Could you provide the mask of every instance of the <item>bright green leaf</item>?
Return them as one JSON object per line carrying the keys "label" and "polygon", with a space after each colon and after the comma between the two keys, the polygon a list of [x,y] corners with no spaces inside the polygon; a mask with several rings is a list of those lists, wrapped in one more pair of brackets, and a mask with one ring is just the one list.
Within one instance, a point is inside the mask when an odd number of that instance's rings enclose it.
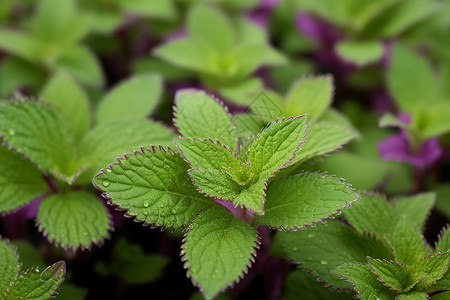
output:
{"label": "bright green leaf", "polygon": [[417,106],[415,111],[413,114],[413,126],[420,132],[422,139],[426,139],[439,136],[449,132],[450,130],[450,126],[448,120],[450,117],[450,108],[447,103],[443,101],[435,103],[428,103],[424,101],[422,104]]}
{"label": "bright green leaf", "polygon": [[64,73],[60,73],[51,78],[41,92],[41,96],[45,102],[51,103],[61,114],[68,122],[69,128],[74,134],[77,141],[81,139],[85,132],[90,128],[91,122],[91,116],[89,100],[84,90],[68,75]]}
{"label": "bright green leaf", "polygon": [[47,190],[47,186],[41,174],[31,162],[3,146],[0,146],[0,212],[12,211],[22,206],[43,195]]}
{"label": "bright green leaf", "polygon": [[329,175],[314,173],[304,173],[276,181],[271,184],[267,192],[264,215],[256,216],[257,224],[268,226],[274,228],[281,228],[292,229],[305,227],[328,218],[333,214],[339,213],[341,209],[358,199],[359,195],[340,179]]}
{"label": "bright green leaf", "polygon": [[308,77],[302,78],[293,85],[286,96],[286,113],[293,116],[308,114],[311,120],[318,119],[331,104],[334,91],[332,75],[325,75],[327,76]]}
{"label": "bright green leaf", "polygon": [[122,0],[118,1],[123,8],[127,11],[143,16],[154,18],[163,19],[172,19],[176,17],[176,8],[174,2],[170,1],[158,1],[136,0]]}
{"label": "bright green leaf", "polygon": [[6,297],[11,300],[28,299],[44,300],[49,299],[56,294],[57,290],[64,280],[66,269],[66,265],[64,261],[60,261],[48,267],[40,274],[39,269],[32,269],[25,273],[21,274],[6,293]]}
{"label": "bright green leaf", "polygon": [[353,285],[358,294],[361,299],[368,299],[373,300],[377,299],[382,300],[389,300],[393,299],[395,294],[386,287],[380,282],[367,264],[359,263],[348,263],[342,264],[333,270],[333,272],[340,275],[350,281]]}
{"label": "bright green leaf", "polygon": [[434,300],[450,300],[450,292],[442,292],[444,293],[440,293],[433,295],[431,299]]}
{"label": "bright green leaf", "polygon": [[361,235],[353,231],[344,224],[337,221],[328,221],[327,223],[321,224],[317,224],[316,227],[307,228],[306,230],[292,231],[282,231],[277,234],[280,240],[283,251],[286,257],[292,260],[323,280],[329,285],[336,289],[345,289],[350,287],[349,283],[340,279],[337,275],[330,273],[335,267],[342,263],[356,261],[365,262],[367,256],[379,257],[389,259],[390,255],[383,245],[376,240],[368,236]]}
{"label": "bright green leaf", "polygon": [[410,273],[414,275],[416,274],[421,277],[421,280],[413,287],[417,290],[423,290],[429,287],[444,276],[448,269],[450,261],[450,251],[440,254],[436,254],[427,256],[418,262],[411,268]]}
{"label": "bright green leaf", "polygon": [[85,182],[86,180],[90,181],[99,170],[117,157],[121,157],[125,153],[130,153],[142,146],[149,147],[152,145],[173,146],[172,139],[176,136],[170,129],[158,123],[143,119],[136,119],[134,120],[123,120],[115,122],[107,122],[95,127],[84,136],[79,146],[79,152],[83,166],[89,167],[82,175],[80,181]]}
{"label": "bright green leaf", "polygon": [[85,85],[97,88],[102,86],[103,82],[103,75],[101,67],[98,61],[93,52],[87,48],[80,46],[76,46],[63,53],[63,54],[58,61],[56,67],[56,71],[61,70],[65,71],[72,76]]}
{"label": "bright green leaf", "polygon": [[71,138],[64,122],[56,112],[47,105],[38,101],[31,101],[27,100],[21,101],[16,101],[9,102],[0,102],[0,136],[3,136],[3,140],[12,148],[28,157],[32,161],[36,163],[41,170],[48,172],[55,172],[62,175],[70,182],[76,171],[70,164],[71,163],[72,149],[70,143]]}
{"label": "bright green leaf", "polygon": [[206,299],[212,299],[219,292],[238,280],[247,270],[255,253],[255,248],[258,242],[256,229],[234,216],[224,208],[219,206],[215,206],[204,211],[198,215],[189,227],[182,248],[182,252],[186,261],[185,266],[188,270],[188,276],[192,278],[194,284],[198,285]]}
{"label": "bright green leaf", "polygon": [[423,193],[408,197],[401,197],[397,199],[393,202],[394,208],[399,216],[405,216],[412,222],[420,229],[423,229],[426,219],[434,205],[436,196],[432,191],[428,193]]}
{"label": "bright green leaf", "polygon": [[432,103],[439,99],[439,88],[437,80],[429,64],[421,57],[405,47],[401,45],[395,45],[393,49],[392,59],[392,63],[388,72],[387,81],[389,89],[400,109],[407,112],[414,112],[417,106],[423,103]]}
{"label": "bright green leaf", "polygon": [[444,275],[444,276],[428,289],[425,291],[430,293],[432,292],[439,291],[450,291],[450,273],[448,270]]}
{"label": "bright green leaf", "polygon": [[399,300],[425,300],[430,299],[427,294],[420,292],[416,291],[412,291],[406,294],[401,294],[399,295],[394,299]]}
{"label": "bright green leaf", "polygon": [[37,60],[36,43],[33,38],[26,34],[15,30],[5,29],[0,29],[0,49],[1,49],[13,55],[19,56],[21,58],[31,62],[35,62]]}
{"label": "bright green leaf", "polygon": [[395,257],[395,261],[404,263],[408,266],[411,266],[415,264],[424,257],[426,256],[427,252],[426,246],[421,233],[416,226],[411,223],[407,218],[403,216],[399,220],[395,229],[392,233],[385,236],[385,238],[392,248],[394,252]]}
{"label": "bright green leaf", "polygon": [[[254,96],[249,106],[251,110],[251,115],[265,123],[270,122],[278,118],[288,117],[285,112],[283,100],[280,95],[270,90],[264,90],[257,94],[256,97]],[[257,133],[260,131],[258,129]]]}
{"label": "bright green leaf", "polygon": [[308,125],[307,126],[308,119],[306,115],[301,117],[292,117],[285,119],[277,120],[267,125],[263,131],[259,134],[250,147],[248,151],[247,161],[251,163],[255,174],[258,174],[260,179],[267,179],[280,169],[286,167],[294,157],[300,145],[304,142]]}
{"label": "bright green leaf", "polygon": [[47,77],[45,71],[27,61],[17,57],[8,57],[3,59],[0,67],[0,96],[7,98],[10,98],[15,90],[21,87],[26,87],[32,90],[36,89],[44,84]]}
{"label": "bright green leaf", "polygon": [[53,242],[62,246],[62,247],[75,249],[80,248],[90,248],[92,243],[101,244],[106,237],[108,237],[108,232],[111,228],[111,223],[109,213],[94,195],[85,191],[72,191],[64,193],[51,195],[44,199],[39,207],[37,218],[40,230]]}
{"label": "bright green leaf", "polygon": [[366,41],[362,42],[360,41],[356,42],[352,41],[342,41],[337,44],[336,49],[338,55],[346,60],[354,63],[358,65],[358,66],[362,66],[379,61],[383,54],[383,46],[380,42],[376,41]]}
{"label": "bright green leaf", "polygon": [[361,200],[354,204],[347,210],[343,212],[350,223],[358,232],[362,233],[367,232],[375,235],[378,239],[383,240],[385,235],[393,232],[396,225],[396,217],[393,209],[387,201],[383,197],[372,194],[363,193],[361,196]]}
{"label": "bright green leaf", "polygon": [[[236,83],[230,86],[219,87],[217,88],[221,95],[233,102],[239,105],[247,105],[256,98],[254,96],[261,92],[263,88],[263,84],[260,78],[254,77],[250,77],[252,78],[243,79]],[[277,117],[269,119],[272,120]]]}
{"label": "bright green leaf", "polygon": [[368,262],[373,272],[377,275],[378,279],[382,282],[387,286],[399,292],[406,292],[410,290],[415,283],[408,282],[408,271],[405,265],[403,264],[392,261],[388,261],[370,258],[369,257]]}
{"label": "bright green leaf", "polygon": [[226,53],[231,50],[234,44],[234,34],[232,25],[230,21],[222,12],[218,10],[203,4],[195,5],[189,12],[187,18],[187,29],[190,35],[208,44],[208,47],[212,48],[221,53]]}
{"label": "bright green leaf", "polygon": [[167,150],[154,148],[151,150],[145,149],[132,155],[128,155],[117,163],[111,165],[95,177],[93,181],[98,189],[105,192],[105,196],[110,199],[111,203],[127,210],[127,216],[134,216],[136,220],[157,226],[174,227],[186,227],[201,209],[208,207],[213,204],[213,200],[197,192],[187,172],[190,167],[178,153]]}
{"label": "bright green leaf", "polygon": [[231,148],[234,153],[237,149],[237,141],[236,130],[229,114],[222,104],[216,101],[204,92],[195,90],[184,90],[176,93],[176,106],[175,113],[176,125],[183,137],[194,138],[212,138],[218,140],[225,145]]}
{"label": "bright green leaf", "polygon": [[17,251],[14,246],[12,246],[7,240],[0,239],[0,270],[2,270],[0,273],[0,296],[5,296],[6,292],[10,286],[10,283],[14,282],[19,274],[20,268],[20,264],[19,264]]}
{"label": "bright green leaf", "polygon": [[154,110],[162,93],[162,78],[156,74],[144,74],[140,75],[137,75],[119,84],[102,99],[97,110],[97,122],[98,124],[110,121],[116,121],[122,119],[128,119],[145,118]]}

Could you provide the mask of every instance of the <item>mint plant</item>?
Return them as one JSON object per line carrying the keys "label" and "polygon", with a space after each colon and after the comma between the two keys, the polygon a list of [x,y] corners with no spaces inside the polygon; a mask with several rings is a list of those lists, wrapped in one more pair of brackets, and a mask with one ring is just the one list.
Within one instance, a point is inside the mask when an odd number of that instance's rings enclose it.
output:
{"label": "mint plant", "polygon": [[[174,135],[170,129],[146,118],[155,107],[161,91],[161,78],[152,74],[137,76],[117,86],[100,101],[95,115],[91,115],[90,102],[82,88],[69,75],[61,73],[52,78],[41,93],[44,100],[34,100],[23,98],[0,102],[0,134],[3,144],[0,148],[0,181],[2,188],[0,195],[0,213],[12,212],[36,199],[40,202],[36,223],[45,236],[51,241],[65,248],[89,248],[92,243],[101,243],[111,229],[111,223],[108,211],[91,191],[90,179],[101,166],[111,159],[152,140],[163,145],[170,144]],[[131,104],[133,108],[124,113],[124,109]],[[148,88],[152,89],[152,94],[147,93]],[[95,117],[95,127],[91,122]]]}
{"label": "mint plant", "polygon": [[444,228],[435,247],[431,247],[424,239],[421,233],[425,225],[426,218],[435,201],[434,193],[424,193],[396,199],[390,204],[383,196],[364,192],[360,201],[344,212],[345,218],[352,228],[338,220],[319,225],[307,231],[291,232],[280,232],[278,239],[285,254],[312,274],[324,281],[326,285],[334,290],[354,290],[361,299],[427,299],[429,294],[449,290],[450,285],[448,269],[450,261],[449,229]]}
{"label": "mint plant", "polygon": [[66,269],[66,265],[64,261],[60,261],[48,267],[41,272],[38,268],[33,268],[26,270],[22,270],[17,251],[17,249],[7,240],[0,238],[0,255],[1,253],[0,267],[2,271],[0,274],[0,299],[29,299],[44,300],[49,299],[56,294],[60,286],[64,280]]}
{"label": "mint plant", "polygon": [[290,166],[292,160],[308,138],[306,134],[308,129],[307,115],[279,119],[268,123],[254,139],[242,141],[237,138],[237,131],[231,117],[223,106],[202,91],[192,90],[182,90],[176,94],[175,123],[182,137],[175,138],[176,149],[154,146],[129,154],[108,166],[95,176],[93,182],[110,204],[127,211],[125,215],[155,227],[185,228],[186,232],[181,251],[187,274],[207,299],[212,299],[221,291],[232,285],[244,276],[250,266],[259,243],[257,226],[292,229],[303,228],[330,217],[360,197],[348,185],[336,177],[321,173],[303,173],[292,176],[276,177],[279,171]]}
{"label": "mint plant", "polygon": [[242,96],[248,93],[255,93],[261,89],[262,83],[260,79],[250,76],[259,66],[268,65],[276,65],[285,63],[286,61],[283,55],[270,46],[264,33],[258,26],[241,17],[231,18],[226,16],[222,11],[205,4],[196,4],[191,7],[188,13],[186,24],[188,34],[187,37],[177,39],[161,45],[154,50],[154,55],[176,66],[195,72],[203,83],[209,87],[217,90],[229,99],[238,103],[247,98]]}
{"label": "mint plant", "polygon": [[18,28],[11,29],[6,27],[0,28],[0,49],[11,55],[1,63],[0,74],[1,79],[0,90],[0,96],[10,96],[14,90],[20,87],[26,87],[32,90],[34,95],[40,90],[48,78],[60,71],[64,71],[68,73],[86,86],[97,89],[103,85],[103,73],[95,54],[79,42],[89,33],[91,24],[94,18],[89,14],[80,12],[77,7],[77,0],[47,0],[39,2],[32,17]]}

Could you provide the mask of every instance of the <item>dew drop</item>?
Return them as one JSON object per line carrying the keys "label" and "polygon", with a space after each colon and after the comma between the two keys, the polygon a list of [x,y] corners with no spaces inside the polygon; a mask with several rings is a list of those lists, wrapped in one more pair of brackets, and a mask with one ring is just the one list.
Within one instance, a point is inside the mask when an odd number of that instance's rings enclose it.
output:
{"label": "dew drop", "polygon": [[176,214],[177,213],[176,209],[172,209],[172,214]]}
{"label": "dew drop", "polygon": [[39,273],[40,271],[38,267],[34,270],[36,273]]}
{"label": "dew drop", "polygon": [[294,247],[293,246],[292,251],[297,251],[299,249],[296,247]]}
{"label": "dew drop", "polygon": [[14,135],[15,134],[15,130],[13,129],[9,129],[9,133],[8,131],[9,135]]}
{"label": "dew drop", "polygon": [[164,206],[164,204],[160,204],[160,207],[163,208]]}
{"label": "dew drop", "polygon": [[149,215],[148,214],[148,210],[147,209],[143,209],[143,211],[142,211],[145,216]]}
{"label": "dew drop", "polygon": [[132,167],[131,169],[132,171],[136,171],[138,169],[136,167]]}
{"label": "dew drop", "polygon": [[103,180],[102,183],[103,186],[108,187],[110,184],[111,183],[107,180]]}
{"label": "dew drop", "polygon": [[112,170],[110,169],[106,169],[106,172],[111,173]]}
{"label": "dew drop", "polygon": [[162,217],[165,217],[165,213],[163,211],[161,214]]}
{"label": "dew drop", "polygon": [[308,233],[308,238],[313,238],[315,235],[311,233],[309,235]]}
{"label": "dew drop", "polygon": [[149,205],[148,201],[144,201],[143,204],[143,205],[146,209]]}
{"label": "dew drop", "polygon": [[322,261],[321,259],[320,264],[325,265],[329,264],[328,263],[327,261],[323,260]]}

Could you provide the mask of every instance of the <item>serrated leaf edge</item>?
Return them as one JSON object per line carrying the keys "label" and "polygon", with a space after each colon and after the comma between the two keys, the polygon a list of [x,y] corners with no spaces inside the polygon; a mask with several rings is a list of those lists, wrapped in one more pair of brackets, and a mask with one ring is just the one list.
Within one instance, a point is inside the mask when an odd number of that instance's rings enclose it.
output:
{"label": "serrated leaf edge", "polygon": [[8,247],[9,247],[14,251],[16,258],[18,262],[18,269],[15,277],[13,281],[9,283],[9,287],[4,291],[2,292],[3,296],[6,296],[13,284],[18,278],[20,276],[20,272],[22,264],[19,259],[19,255],[17,247],[10,243],[12,242],[7,238],[3,238],[0,234],[0,241],[4,241],[6,242]]}
{"label": "serrated leaf edge", "polygon": [[[350,183],[346,182],[346,179],[342,178],[338,178],[340,184],[345,185],[348,189],[356,194],[356,198],[354,200],[350,201],[344,206],[341,208],[336,210],[336,213],[320,219],[321,220],[315,221],[314,220],[309,224],[305,224],[302,226],[296,226],[292,227],[288,226],[284,226],[276,227],[268,225],[262,225],[272,229],[280,231],[286,230],[295,231],[299,229],[304,230],[310,227],[316,227],[316,224],[321,223],[325,223],[329,220],[333,220],[336,216],[341,214],[343,209],[347,209],[351,207],[352,204],[360,200],[361,196],[356,190]],[[307,174],[315,174],[323,176],[327,176],[335,178],[337,176],[333,174],[328,174],[327,171],[323,172],[319,171],[313,172],[301,172],[291,176],[297,176]]]}
{"label": "serrated leaf edge", "polygon": [[[400,262],[397,262],[393,260],[380,259],[376,259],[369,256],[365,257],[367,258],[368,264],[371,270],[376,276],[378,281],[379,281],[385,286],[391,290],[395,291],[399,293],[405,293],[412,289],[414,286],[413,284],[408,290],[402,291],[404,290],[399,290],[390,286],[386,282],[381,279],[379,274],[375,271],[370,262],[372,260],[383,263],[395,264],[401,266],[407,271],[408,271],[407,267],[404,263]],[[426,277],[419,279],[419,281],[425,278]]]}
{"label": "serrated leaf edge", "polygon": [[[440,231],[438,235],[438,238],[436,242],[435,240],[434,246],[434,250],[437,251],[437,248],[439,243],[443,237],[444,233],[448,230],[450,230],[450,225],[448,222]],[[446,252],[445,250],[444,254]],[[440,251],[439,253],[441,253]]]}
{"label": "serrated leaf edge", "polygon": [[[261,244],[261,238],[257,232],[254,238],[256,238],[252,253],[250,253],[250,263],[246,265],[246,267],[236,279],[231,283],[225,286],[219,290],[216,294],[211,297],[211,299],[215,298],[217,295],[225,291],[226,289],[231,288],[247,275],[249,270],[254,262],[255,264],[255,259],[257,255],[257,249],[259,249]],[[209,208],[205,208],[198,213],[193,219],[187,227],[183,237],[180,254],[184,269],[187,270],[186,274],[186,278],[190,279],[194,286],[198,287],[203,296],[205,296],[203,287],[199,283],[195,282],[192,276],[188,271],[190,270],[190,266],[187,259],[185,255],[185,249],[184,247],[186,240],[187,235],[193,223],[198,216],[202,212]]]}

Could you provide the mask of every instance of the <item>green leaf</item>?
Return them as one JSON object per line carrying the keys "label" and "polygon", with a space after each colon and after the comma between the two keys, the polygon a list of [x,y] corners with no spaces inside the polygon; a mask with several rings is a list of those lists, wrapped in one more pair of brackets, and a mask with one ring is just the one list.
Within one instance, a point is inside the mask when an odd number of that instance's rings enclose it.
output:
{"label": "green leaf", "polygon": [[51,172],[59,174],[66,178],[67,182],[71,182],[76,170],[71,164],[72,153],[71,138],[64,122],[56,112],[42,102],[25,100],[26,101],[0,102],[0,134],[9,147],[13,148],[18,152],[23,154],[38,165],[40,169],[46,172]]}
{"label": "green leaf", "polygon": [[257,233],[256,229],[234,216],[224,208],[219,206],[215,206],[200,213],[190,225],[182,247],[188,276],[192,278],[194,284],[199,286],[206,299],[211,299],[221,291],[240,279],[247,270],[255,254],[255,248],[258,244]]}
{"label": "green leaf", "polygon": [[108,232],[111,228],[111,223],[109,214],[106,209],[93,194],[81,190],[79,191],[73,191],[49,196],[43,200],[38,210],[37,221],[39,225],[39,229],[47,236],[49,240],[65,248],[69,248],[76,249],[81,247],[82,249],[89,248],[93,243],[97,244],[101,244],[106,237],[108,237]]}
{"label": "green leaf", "polygon": [[316,279],[302,270],[296,270],[289,273],[285,281],[284,288],[284,292],[280,300],[296,300],[300,299],[317,300],[335,299],[340,300],[349,300],[354,299],[352,295],[348,293],[342,292],[333,292],[326,287],[320,282]]}
{"label": "green leaf", "polygon": [[413,114],[413,127],[417,129],[420,133],[422,139],[426,139],[439,136],[449,132],[450,130],[450,125],[448,124],[448,120],[450,117],[450,108],[447,104],[447,102],[441,101],[436,103],[426,103],[424,102],[416,107],[416,110]]}
{"label": "green leaf", "polygon": [[358,232],[363,233],[367,232],[375,235],[379,240],[384,240],[384,235],[392,233],[395,228],[397,219],[393,209],[387,201],[383,197],[372,194],[363,193],[361,196],[361,200],[352,205],[349,209],[344,211],[345,216],[350,223]]}
{"label": "green leaf", "polygon": [[359,133],[351,128],[324,122],[317,122],[310,125],[306,138],[307,142],[301,145],[301,149],[293,160],[293,164],[301,164],[309,159],[329,153],[337,150],[355,138],[359,137]]}
{"label": "green leaf", "polygon": [[74,134],[76,140],[78,141],[91,126],[91,120],[90,105],[88,97],[83,89],[68,75],[64,73],[59,73],[51,78],[41,92],[41,96],[45,102],[51,103],[55,107],[56,107],[61,114],[68,122],[69,128]]}
{"label": "green leaf", "polygon": [[146,224],[152,224],[156,226],[175,227],[186,227],[199,211],[213,204],[213,200],[197,192],[187,172],[190,167],[179,154],[162,148],[152,148],[152,150],[144,149],[131,155],[127,155],[117,163],[112,164],[96,176],[93,181],[94,185],[100,190],[105,192],[104,196],[110,199],[110,203],[117,205],[121,208],[127,210],[127,215],[135,217],[137,221],[142,221]]}
{"label": "green leaf", "polygon": [[402,197],[398,198],[393,202],[394,208],[399,216],[405,216],[412,222],[421,230],[423,229],[426,219],[434,205],[436,196],[432,191],[428,193],[423,193],[408,197]]}
{"label": "green leaf", "polygon": [[17,239],[12,241],[12,243],[17,249],[18,254],[20,258],[21,268],[22,271],[30,269],[34,267],[42,268],[46,268],[47,266],[40,254],[37,248],[36,248],[29,242],[25,240],[19,240]]}
{"label": "green leaf", "polygon": [[277,233],[284,253],[286,257],[300,265],[305,269],[317,276],[327,284],[335,289],[346,289],[350,287],[349,283],[340,279],[336,274],[329,273],[341,263],[358,261],[359,262],[365,262],[367,256],[379,257],[389,259],[390,255],[387,249],[378,241],[371,237],[362,235],[355,232],[339,221],[329,221],[326,223],[321,223],[314,227],[309,228],[305,230],[293,231],[282,231]]}
{"label": "green leaf", "polygon": [[423,58],[401,45],[395,45],[393,49],[392,60],[391,66],[388,72],[387,81],[389,90],[393,96],[395,101],[402,111],[413,112],[425,100],[429,104],[435,102],[439,97],[439,88],[437,80],[429,64]]}
{"label": "green leaf", "polygon": [[444,276],[448,269],[450,256],[450,251],[440,254],[436,254],[427,256],[418,262],[411,268],[410,272],[411,274],[420,276],[421,280],[417,282],[414,288],[417,290],[425,290],[431,286]]}
{"label": "green leaf", "polygon": [[408,292],[416,282],[408,282],[408,271],[405,265],[403,264],[392,261],[388,261],[370,258],[368,258],[368,263],[372,270],[377,276],[379,280],[392,289],[396,290],[398,292]]}
{"label": "green leaf", "polygon": [[232,26],[229,19],[220,11],[204,4],[194,5],[189,12],[187,18],[187,29],[190,35],[208,44],[208,47],[212,48],[221,53],[226,53],[231,50],[234,44],[234,40],[235,38]]}
{"label": "green leaf", "polygon": [[333,78],[330,74],[325,76],[305,77],[296,82],[291,88],[286,97],[286,113],[295,116],[305,114],[309,114],[310,119],[314,120],[320,117],[331,104],[334,91]]}
{"label": "green leaf", "polygon": [[[161,276],[164,268],[168,263],[167,257],[155,254],[146,254],[138,244],[131,244],[124,238],[120,238],[115,245],[111,257],[111,261],[107,266],[103,263],[96,265],[97,271],[103,267],[106,268],[106,274],[111,273],[118,276],[131,284],[141,284],[153,282]],[[100,273],[105,274],[105,271]]]}
{"label": "green leaf", "polygon": [[64,261],[60,261],[48,267],[40,274],[39,269],[32,269],[25,273],[21,274],[6,293],[6,297],[11,300],[28,299],[44,300],[49,299],[56,294],[57,290],[64,280],[66,269],[66,265]]}
{"label": "green leaf", "polygon": [[183,137],[192,138],[212,138],[220,141],[234,152],[237,150],[237,137],[235,127],[228,112],[222,104],[212,98],[204,92],[196,90],[182,90],[176,94],[176,98],[175,119],[176,125]]}
{"label": "green leaf", "polygon": [[450,298],[450,292],[442,292],[444,293],[440,293],[433,295],[431,299],[434,300],[449,300]]}
{"label": "green leaf", "polygon": [[103,75],[101,67],[98,61],[93,52],[87,48],[81,46],[77,46],[71,48],[64,52],[58,61],[56,67],[56,71],[61,70],[65,71],[72,76],[85,85],[88,86],[97,88],[102,86],[103,82]]}
{"label": "green leaf", "polygon": [[41,174],[31,162],[3,146],[0,146],[0,212],[12,211],[22,206],[43,195],[47,190],[47,186]]}
{"label": "green leaf", "polygon": [[29,62],[17,57],[8,57],[3,59],[0,68],[0,96],[7,98],[10,98],[15,90],[21,87],[27,87],[33,91],[38,87],[42,86],[45,82],[47,75],[44,70],[43,70]]}
{"label": "green leaf", "polygon": [[[229,86],[219,87],[217,88],[221,95],[222,95],[227,99],[236,104],[241,105],[248,105],[254,98],[256,94],[260,93],[263,88],[263,84],[260,78],[252,77],[251,78],[243,79],[237,83]],[[274,117],[269,120],[275,119]]]}
{"label": "green leaf", "polygon": [[359,263],[348,263],[342,264],[333,270],[333,272],[345,278],[350,281],[353,285],[358,294],[361,299],[372,299],[389,300],[394,299],[394,292],[391,291],[380,282],[367,264]]}
{"label": "green leaf", "polygon": [[7,240],[0,239],[0,257],[2,258],[0,261],[0,269],[2,270],[0,273],[0,296],[4,296],[10,286],[11,283],[15,281],[20,271],[20,266],[17,251],[15,247],[10,244]]}
{"label": "green leaf", "polygon": [[13,30],[7,29],[0,29],[0,48],[6,52],[19,57],[26,60],[30,62],[34,62],[37,60],[36,43],[28,34]]}
{"label": "green leaf", "polygon": [[248,150],[247,161],[251,163],[255,174],[258,174],[260,179],[267,179],[273,176],[274,173],[288,165],[295,156],[299,147],[305,140],[306,132],[309,126],[307,116],[300,116],[280,119],[268,124],[260,133],[256,138]]}
{"label": "green leaf", "polygon": [[439,236],[439,241],[436,246],[436,252],[440,253],[443,252],[450,250],[450,230],[448,225],[441,233]]}
{"label": "green leaf", "polygon": [[[251,102],[249,106],[251,110],[251,116],[265,123],[270,122],[278,118],[287,117],[285,112],[283,100],[280,95],[270,90],[263,90],[256,95],[256,97],[253,97]],[[260,132],[259,128],[257,132]]]}
{"label": "green leaf", "polygon": [[116,121],[122,119],[128,119],[145,118],[154,110],[162,94],[162,78],[156,74],[144,74],[140,75],[137,75],[119,84],[102,99],[97,110],[97,122],[98,124],[110,121]]}
{"label": "green leaf", "polygon": [[339,213],[342,208],[350,205],[354,201],[359,199],[359,195],[340,179],[332,176],[316,173],[304,173],[276,181],[271,184],[268,189],[265,205],[265,214],[255,217],[258,224],[267,226],[273,228],[283,228],[287,229],[304,228],[317,222],[321,222],[333,214]]}
{"label": "green leaf", "polygon": [[103,167],[117,157],[123,156],[124,153],[130,153],[142,146],[159,145],[167,146],[168,145],[173,145],[172,140],[176,135],[170,129],[158,123],[143,119],[138,119],[134,120],[122,120],[115,122],[109,122],[98,125],[88,132],[83,138],[79,146],[79,154],[82,165],[88,168],[80,179],[81,182],[91,181],[92,177]]}
{"label": "green leaf", "polygon": [[430,299],[426,293],[424,293],[416,291],[412,291],[406,294],[402,294],[398,295],[395,299],[402,300],[425,300]]}
{"label": "green leaf", "polygon": [[155,56],[160,58],[179,67],[185,68],[199,72],[212,73],[210,65],[212,57],[212,50],[206,45],[192,39],[178,39],[162,45],[156,48],[153,53]]}
{"label": "green leaf", "polygon": [[359,66],[364,66],[368,64],[376,62],[380,60],[383,54],[383,47],[381,43],[375,40],[373,41],[356,41],[343,41],[338,43],[335,49],[338,55],[348,61],[354,63]]}
{"label": "green leaf", "polygon": [[412,224],[407,218],[403,216],[399,220],[395,229],[391,234],[386,235],[386,240],[390,245],[393,249],[396,261],[404,263],[408,266],[414,265],[420,260],[427,255],[427,249],[422,235],[415,225]]}
{"label": "green leaf", "polygon": [[135,0],[122,0],[118,1],[123,8],[127,11],[143,16],[154,18],[163,19],[172,19],[176,17],[176,9],[174,3],[171,1],[157,1]]}
{"label": "green leaf", "polygon": [[425,291],[429,293],[437,291],[450,291],[450,272],[447,271],[444,275],[444,276],[428,289]]}

